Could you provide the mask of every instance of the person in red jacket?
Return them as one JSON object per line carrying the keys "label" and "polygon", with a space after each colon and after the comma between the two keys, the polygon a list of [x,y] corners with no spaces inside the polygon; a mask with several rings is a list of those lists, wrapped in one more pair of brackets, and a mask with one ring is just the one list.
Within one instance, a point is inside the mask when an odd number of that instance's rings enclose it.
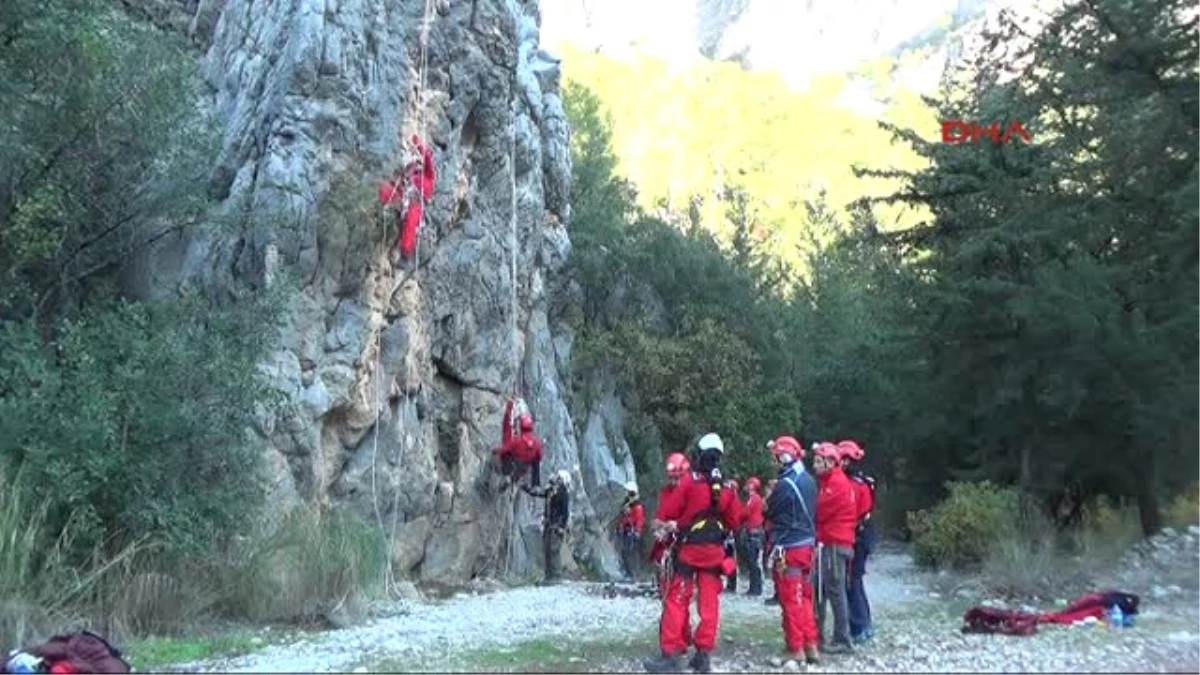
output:
{"label": "person in red jacket", "polygon": [[673,555],[675,551],[676,533],[669,531],[664,514],[674,508],[672,501],[677,499],[681,491],[681,481],[689,475],[690,463],[684,453],[672,453],[666,460],[666,481],[659,494],[658,505],[652,520],[651,527],[654,537],[654,543],[651,550],[650,559],[657,568],[661,596],[665,598],[668,583],[673,571]]}
{"label": "person in red jacket", "polygon": [[762,569],[760,565],[764,541],[764,524],[763,501],[760,495],[761,482],[759,478],[752,476],[747,481],[746,485],[748,496],[741,512],[741,522],[744,552],[750,575],[748,591],[746,595],[756,597],[762,595]]}
{"label": "person in red jacket", "polygon": [[412,158],[393,180],[384,183],[379,189],[379,198],[383,204],[395,206],[401,225],[398,244],[402,258],[406,259],[411,257],[415,249],[418,230],[422,221],[424,204],[432,197],[436,175],[432,152],[415,133],[410,139],[419,156]]}
{"label": "person in red jacket", "polygon": [[[657,572],[659,596],[665,603],[674,573],[674,557],[677,551],[677,534],[668,525],[665,515],[678,507],[676,503],[683,492],[682,483],[690,478],[690,463],[685,454],[676,452],[668,456],[666,463],[666,482],[660,491],[658,503],[651,525],[654,541],[650,556]],[[689,614],[684,619],[681,629],[682,642],[690,647],[692,643],[692,634]]]}
{"label": "person in red jacket", "polygon": [[617,524],[620,541],[621,561],[625,576],[629,579],[633,578],[645,520],[644,506],[640,499],[638,487],[636,482],[631,481],[625,484],[626,492],[626,498],[619,515]]}
{"label": "person in red jacket", "polygon": [[510,479],[500,489],[506,489],[520,480],[526,472],[532,469],[530,486],[535,488],[540,486],[540,462],[543,452],[543,442],[533,431],[533,417],[528,413],[523,413],[519,419],[520,432],[510,438],[499,448],[494,451],[500,461],[502,474]]}
{"label": "person in red jacket", "polygon": [[841,468],[841,449],[833,443],[818,443],[814,450],[814,469],[819,487],[815,517],[817,542],[819,546],[819,601],[817,611],[818,630],[823,640],[827,604],[831,605],[834,619],[833,634],[826,651],[830,653],[847,653],[853,651],[849,630],[849,619],[846,581],[854,551],[855,532],[858,514],[855,488]]}
{"label": "person in red jacket", "polygon": [[842,465],[856,490],[858,516],[853,560],[847,586],[851,640],[856,644],[868,641],[872,636],[870,603],[866,594],[864,580],[867,558],[874,549],[875,537],[871,515],[875,502],[875,482],[873,478],[854,466],[865,458],[865,450],[854,440],[844,440],[838,444],[842,451]]}
{"label": "person in red jacket", "polygon": [[711,653],[716,643],[719,621],[719,596],[722,590],[722,575],[731,572],[723,544],[729,531],[737,527],[739,515],[735,496],[723,489],[719,465],[724,445],[718,435],[711,433],[698,439],[691,477],[682,482],[679,496],[663,514],[667,529],[679,533],[679,545],[675,569],[663,606],[659,635],[661,653],[659,657],[643,662],[645,669],[652,673],[682,673],[682,659],[688,648],[682,631],[689,612],[693,593],[698,592],[699,621],[693,636],[696,650],[689,664],[696,673],[711,672]]}

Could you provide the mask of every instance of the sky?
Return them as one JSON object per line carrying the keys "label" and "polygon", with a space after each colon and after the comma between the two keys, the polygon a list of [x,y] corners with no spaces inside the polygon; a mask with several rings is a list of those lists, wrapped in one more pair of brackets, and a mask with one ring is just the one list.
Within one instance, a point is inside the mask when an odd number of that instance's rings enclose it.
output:
{"label": "sky", "polygon": [[[778,70],[794,86],[801,87],[813,73],[844,70],[863,60],[877,56],[930,26],[939,16],[953,11],[965,0],[748,0],[749,8],[724,38],[733,46],[750,45],[748,59],[752,68]],[[542,44],[551,47],[564,41],[586,47],[599,47],[615,53],[634,47],[682,63],[698,58],[696,0],[542,0]],[[734,4],[737,0],[710,0],[711,5]]]}

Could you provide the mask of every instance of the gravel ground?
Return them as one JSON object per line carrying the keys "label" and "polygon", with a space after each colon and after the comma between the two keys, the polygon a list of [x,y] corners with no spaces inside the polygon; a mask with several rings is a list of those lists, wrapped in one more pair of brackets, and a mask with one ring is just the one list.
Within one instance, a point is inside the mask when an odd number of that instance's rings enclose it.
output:
{"label": "gravel ground", "polygon": [[[555,661],[514,661],[512,670],[560,669],[567,660],[572,670],[591,672],[639,672],[657,625],[660,604],[652,598],[602,597],[595,584],[568,582],[555,586],[506,589],[490,593],[461,593],[441,602],[416,601],[389,607],[384,615],[352,628],[308,635],[292,643],[274,645],[240,658],[180,666],[181,672],[366,672],[382,666],[404,670],[496,670],[495,661],[470,665],[473,653],[516,651],[535,640],[558,647]],[[853,655],[830,657],[820,666],[806,668],[811,672],[1200,672],[1200,588],[1177,588],[1164,598],[1145,597],[1136,628],[1115,630],[1092,627],[1045,627],[1030,637],[963,635],[959,630],[963,608],[983,599],[944,598],[933,589],[932,578],[914,569],[907,554],[884,550],[872,560],[866,582],[873,607],[877,638]],[[777,607],[765,607],[759,599],[724,595],[722,601],[723,634],[712,661],[717,672],[798,672],[806,667],[778,659],[782,644]],[[579,651],[587,657],[569,657],[571,646],[603,641],[616,647]]]}

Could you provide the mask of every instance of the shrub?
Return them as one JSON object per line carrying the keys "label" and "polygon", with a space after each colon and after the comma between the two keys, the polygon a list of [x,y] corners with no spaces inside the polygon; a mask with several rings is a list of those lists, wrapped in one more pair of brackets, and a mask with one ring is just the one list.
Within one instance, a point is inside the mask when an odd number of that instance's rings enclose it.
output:
{"label": "shrub", "polygon": [[83,565],[101,544],[110,555],[134,542],[154,541],[188,553],[208,550],[214,541],[244,527],[260,500],[261,451],[250,438],[247,411],[273,397],[257,365],[273,335],[274,299],[265,295],[221,308],[198,297],[152,303],[118,302],[100,305],[61,325],[53,340],[53,349],[42,348],[35,329],[27,323],[0,326],[0,428],[0,456],[23,472],[22,485],[38,503],[45,503],[48,531],[59,532],[72,523],[71,560]]}
{"label": "shrub", "polygon": [[908,514],[908,523],[913,535],[915,561],[921,566],[939,568],[945,567],[958,568],[977,566],[985,560],[991,546],[994,542],[1016,537],[1019,531],[1018,493],[1014,490],[985,481],[978,483],[952,482],[948,484],[949,496],[934,508]]}
{"label": "shrub", "polygon": [[1174,497],[1166,509],[1165,520],[1168,525],[1175,527],[1184,528],[1188,526],[1200,524],[1200,486],[1194,485],[1189,490]]}

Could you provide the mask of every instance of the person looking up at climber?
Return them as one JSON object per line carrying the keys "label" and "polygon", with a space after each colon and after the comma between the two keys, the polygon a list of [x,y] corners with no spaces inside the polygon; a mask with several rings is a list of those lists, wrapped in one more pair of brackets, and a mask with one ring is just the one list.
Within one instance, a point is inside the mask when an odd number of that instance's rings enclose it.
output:
{"label": "person looking up at climber", "polygon": [[784,434],[767,444],[779,469],[778,482],[770,491],[767,504],[767,519],[771,526],[772,538],[771,560],[782,617],[782,625],[787,659],[803,659],[810,664],[819,663],[819,635],[813,611],[813,590],[811,578],[815,566],[817,501],[818,489],[813,476],[805,470],[803,462],[804,451],[799,439]]}
{"label": "person looking up at climber", "polygon": [[534,432],[534,422],[531,413],[522,413],[519,418],[519,432],[511,437],[499,448],[494,451],[500,462],[501,472],[507,479],[500,489],[504,490],[518,482],[527,472],[531,472],[530,487],[540,486],[540,464],[543,453],[543,442]]}
{"label": "person looking up at climber", "polygon": [[571,485],[571,474],[566,470],[558,470],[545,487],[523,485],[522,490],[534,497],[547,499],[542,520],[544,565],[545,576],[543,584],[555,584],[560,578],[561,547],[569,528],[569,492]]}
{"label": "person looking up at climber", "polygon": [[651,673],[682,673],[684,655],[687,649],[684,631],[694,591],[698,594],[699,621],[692,636],[696,650],[689,664],[695,672],[711,673],[711,653],[716,643],[719,621],[719,597],[723,587],[721,575],[731,573],[723,544],[729,531],[737,526],[739,513],[734,495],[722,489],[720,466],[724,445],[717,433],[710,433],[701,437],[696,445],[690,478],[681,482],[679,495],[661,515],[668,529],[678,533],[680,541],[674,571],[663,606],[659,634],[661,655],[642,664]]}
{"label": "person looking up at climber", "polygon": [[745,482],[748,495],[740,516],[745,559],[750,575],[747,595],[754,597],[761,596],[763,579],[760,564],[762,549],[764,542],[764,518],[762,497],[758,494],[762,483],[758,477],[752,476]]}
{"label": "person looking up at climber", "polygon": [[629,579],[633,578],[638,557],[638,553],[641,543],[641,538],[645,523],[645,509],[640,497],[637,482],[631,481],[625,484],[626,496],[618,520],[618,535],[620,539],[621,562],[625,576]]}
{"label": "person looking up at climber", "polygon": [[867,558],[873,551],[875,544],[875,534],[871,516],[875,502],[875,480],[858,467],[865,456],[865,451],[855,440],[843,440],[838,445],[841,450],[841,463],[855,490],[857,513],[853,559],[848,582],[849,623],[851,640],[856,644],[865,642],[872,637],[870,604],[866,592],[864,582]]}
{"label": "person looking up at climber", "polygon": [[834,623],[831,638],[826,649],[828,653],[849,653],[853,651],[850,637],[847,589],[847,578],[854,551],[855,530],[858,514],[855,489],[841,468],[841,449],[833,443],[820,443],[815,446],[813,465],[819,488],[815,521],[819,555],[819,601],[817,611],[817,624],[820,635],[824,638],[825,631],[826,605],[831,605]]}

